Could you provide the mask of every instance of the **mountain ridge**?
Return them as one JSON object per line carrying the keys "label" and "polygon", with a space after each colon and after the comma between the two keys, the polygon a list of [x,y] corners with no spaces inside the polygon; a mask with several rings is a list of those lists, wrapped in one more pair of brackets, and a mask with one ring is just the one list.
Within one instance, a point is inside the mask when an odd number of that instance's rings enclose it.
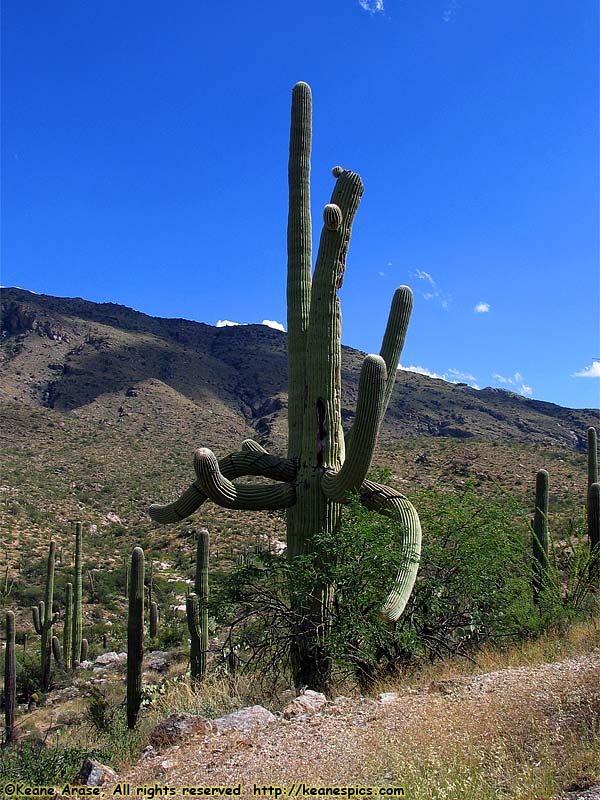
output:
{"label": "mountain ridge", "polygon": [[[272,445],[286,436],[287,380],[286,333],[261,325],[216,327],[186,319],[153,317],[116,303],[97,303],[79,298],[60,298],[13,288],[2,289],[2,339],[0,348],[4,375],[2,395],[18,401],[97,418],[136,413],[135,399],[164,385],[181,397],[183,425],[193,411],[206,418],[207,404],[216,405],[224,414],[237,416],[241,427],[253,428],[258,438]],[[561,445],[584,451],[587,426],[598,424],[597,409],[569,409],[550,402],[530,399],[505,390],[488,387],[478,390],[461,383],[451,383],[401,369],[383,428],[384,435],[396,441],[411,436],[444,436],[454,438],[477,438]],[[351,424],[363,352],[343,346],[343,422]],[[114,399],[123,401],[114,409]]]}

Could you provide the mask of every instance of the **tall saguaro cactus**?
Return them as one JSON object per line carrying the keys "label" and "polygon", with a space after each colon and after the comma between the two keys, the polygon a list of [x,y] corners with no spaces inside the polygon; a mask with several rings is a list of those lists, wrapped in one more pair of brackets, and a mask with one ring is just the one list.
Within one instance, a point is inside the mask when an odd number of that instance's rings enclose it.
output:
{"label": "tall saguaro cactus", "polygon": [[33,623],[35,631],[40,637],[40,660],[41,688],[45,693],[48,689],[50,684],[52,628],[58,617],[53,610],[54,586],[55,558],[56,542],[50,541],[46,574],[45,599],[32,608]]}
{"label": "tall saguaro cactus", "polygon": [[126,679],[127,691],[126,695],[127,721],[128,728],[133,729],[136,723],[142,696],[142,673],[144,630],[144,553],[141,547],[135,547],[132,554],[131,561],[129,589],[128,620],[127,671]]}
{"label": "tall saguaro cactus", "polygon": [[[354,425],[345,437],[342,425],[341,402],[341,316],[338,292],[343,282],[352,225],[364,189],[360,175],[337,166],[332,172],[336,180],[330,202],[324,207],[324,220],[315,267],[312,276],[312,227],[310,211],[310,164],[312,129],[312,100],[310,87],[302,81],[293,87],[289,159],[288,274],[288,458],[274,457],[250,439],[242,443],[241,450],[219,460],[205,447],[194,452],[195,483],[173,504],[151,506],[149,514],[157,522],[174,523],[192,514],[207,498],[226,508],[256,510],[287,508],[287,554],[290,559],[313,553],[320,564],[327,563],[328,553],[317,551],[317,535],[339,531],[342,506],[355,492],[366,507],[396,518],[403,564],[391,587],[381,612],[384,618],[394,622],[402,614],[415,582],[420,555],[421,531],[418,515],[408,500],[394,489],[366,480],[381,422],[390,399],[412,307],[412,293],[408,287],[399,287],[394,295],[380,354],[366,356],[361,372]],[[332,587],[317,582],[306,598],[296,600],[297,627],[292,655],[295,682],[316,688],[327,688],[330,667],[323,641],[332,600]],[[232,479],[257,474],[279,482],[272,485],[236,485]]]}
{"label": "tall saguaro cactus", "polygon": [[5,727],[5,744],[10,744],[15,739],[15,719],[16,697],[16,664],[15,641],[15,619],[14,612],[10,610],[6,612],[6,644],[5,648],[4,683]]}

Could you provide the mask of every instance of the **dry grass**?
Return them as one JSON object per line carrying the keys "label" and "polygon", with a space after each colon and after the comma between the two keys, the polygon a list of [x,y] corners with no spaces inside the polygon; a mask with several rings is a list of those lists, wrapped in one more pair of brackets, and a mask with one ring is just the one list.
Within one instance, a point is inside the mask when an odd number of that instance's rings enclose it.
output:
{"label": "dry grass", "polygon": [[452,697],[425,704],[418,725],[405,726],[395,722],[391,731],[387,726],[374,741],[368,768],[372,781],[406,785],[411,798],[477,799],[508,798],[519,800],[550,797],[561,789],[588,786],[600,778],[598,755],[600,751],[600,708],[599,704],[600,670],[595,670],[593,683],[587,681],[551,690],[542,702],[527,692],[517,692],[484,698],[480,696],[458,700]]}

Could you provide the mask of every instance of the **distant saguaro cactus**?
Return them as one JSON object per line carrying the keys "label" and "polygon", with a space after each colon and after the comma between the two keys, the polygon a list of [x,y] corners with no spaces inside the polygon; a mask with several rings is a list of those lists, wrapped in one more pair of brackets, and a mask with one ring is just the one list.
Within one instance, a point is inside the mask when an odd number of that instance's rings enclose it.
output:
{"label": "distant saguaro cactus", "polygon": [[535,508],[532,531],[533,568],[532,583],[534,598],[537,602],[549,564],[548,503],[548,488],[549,476],[547,470],[541,469],[536,473],[536,485]]}
{"label": "distant saguaro cactus", "polygon": [[15,619],[14,612],[10,610],[6,612],[6,639],[4,673],[5,735],[5,744],[10,744],[15,738],[16,681],[15,627]]}
{"label": "distant saguaro cactus", "polygon": [[200,612],[198,599],[195,593],[189,593],[186,598],[186,615],[188,628],[190,636],[190,672],[192,679],[197,680],[201,679],[201,660],[200,656],[201,650],[201,633]]}
{"label": "distant saguaro cactus", "polygon": [[155,638],[158,632],[158,607],[156,601],[152,601],[150,604],[149,613],[149,633],[150,637]]}
{"label": "distant saguaro cactus", "polygon": [[208,638],[208,614],[209,578],[210,536],[208,530],[202,529],[198,532],[195,580],[195,591],[198,598],[201,631],[199,663],[199,678],[202,679],[206,676],[207,668]]}
{"label": "distant saguaro cactus", "polygon": [[64,663],[65,669],[69,670],[73,667],[72,660],[72,645],[73,623],[73,584],[69,581],[66,586],[65,607],[65,613],[63,631],[63,647]]}
{"label": "distant saguaro cactus", "polygon": [[[381,422],[392,393],[413,302],[409,287],[399,287],[394,296],[380,354],[366,356],[361,370],[353,428],[344,437],[341,402],[341,316],[338,292],[343,282],[353,221],[364,189],[359,174],[336,166],[333,171],[335,183],[330,203],[324,207],[322,234],[313,275],[312,270],[312,229],[310,203],[310,165],[312,130],[312,99],[310,87],[302,81],[293,87],[288,172],[289,183],[287,316],[288,378],[288,458],[275,457],[251,439],[242,443],[241,450],[219,460],[205,447],[194,453],[195,482],[175,503],[150,506],[149,515],[159,523],[175,523],[192,514],[207,498],[229,509],[256,510],[287,509],[287,557],[292,560],[314,554],[316,563],[327,565],[332,557],[318,544],[320,534],[335,534],[340,530],[342,505],[356,492],[365,507],[395,518],[398,524],[398,544],[402,554],[402,564],[380,612],[385,619],[393,622],[401,616],[415,583],[421,548],[421,526],[415,509],[405,497],[392,488],[366,479]],[[294,593],[293,612],[296,620],[291,653],[295,684],[327,689],[331,678],[331,662],[324,635],[332,622],[333,586],[319,574],[303,597]],[[233,479],[249,475],[259,475],[279,482],[269,486],[232,483]]]}
{"label": "distant saguaro cactus", "polygon": [[72,633],[71,642],[72,646],[71,665],[73,669],[78,665],[81,659],[81,647],[83,632],[82,588],[82,524],[78,521],[75,525],[75,545],[74,568],[74,589],[72,623]]}
{"label": "distant saguaro cactus", "polygon": [[127,724],[129,729],[135,728],[142,697],[142,675],[144,628],[144,553],[141,547],[135,547],[132,554],[131,561],[129,586],[127,664],[127,695],[126,699],[127,715]]}
{"label": "distant saguaro cactus", "polygon": [[40,660],[41,688],[43,692],[47,691],[50,685],[52,628],[59,616],[53,612],[55,558],[56,542],[50,541],[47,563],[45,593],[45,600],[32,607],[32,613],[34,629],[40,637]]}

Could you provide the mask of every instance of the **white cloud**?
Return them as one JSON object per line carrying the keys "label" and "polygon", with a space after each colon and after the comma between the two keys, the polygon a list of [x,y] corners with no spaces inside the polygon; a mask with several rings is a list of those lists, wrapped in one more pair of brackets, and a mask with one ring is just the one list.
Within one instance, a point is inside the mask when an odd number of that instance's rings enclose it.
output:
{"label": "white cloud", "polygon": [[454,368],[447,369],[447,373],[455,378],[460,381],[467,382],[476,382],[477,378],[471,374],[460,371]]}
{"label": "white cloud", "polygon": [[477,383],[477,378],[473,375],[454,368],[447,369],[443,374],[439,374],[420,366],[406,366],[400,365],[399,370],[414,372],[428,377],[445,381],[451,383],[466,383],[473,388],[479,390],[480,386]]}
{"label": "white cloud", "polygon": [[491,376],[498,382],[511,387],[517,392],[523,395],[531,396],[533,395],[533,391],[532,387],[524,382],[524,378],[520,372],[516,372],[511,376],[505,376],[495,373]]}
{"label": "white cloud", "polygon": [[385,272],[381,271],[379,271],[378,274],[380,277],[384,277],[385,276]]}
{"label": "white cloud", "polygon": [[426,282],[429,286],[428,290],[422,293],[423,298],[428,301],[438,299],[442,308],[447,309],[450,302],[450,298],[444,295],[438,288],[436,283],[431,274],[423,270],[417,269],[411,276]]}
{"label": "white cloud", "polygon": [[391,261],[388,261],[386,266],[389,267],[391,267],[393,265]]}
{"label": "white cloud", "polygon": [[474,307],[474,311],[477,313],[486,313],[490,311],[490,307],[489,303],[484,302],[480,302]]}
{"label": "white cloud", "polygon": [[270,320],[264,319],[261,324],[265,325],[271,328],[282,331],[285,331],[284,325],[274,320]]}
{"label": "white cloud", "polygon": [[384,11],[384,0],[358,0],[360,7],[371,14]]}
{"label": "white cloud", "polygon": [[574,373],[572,377],[583,377],[600,378],[600,361],[593,361],[591,365],[578,372]]}
{"label": "white cloud", "polygon": [[[216,324],[216,327],[244,326],[253,323],[241,323],[233,321],[227,320],[228,319],[223,320],[219,319]],[[259,323],[267,326],[281,331],[285,331],[284,325],[274,320],[266,319]]]}
{"label": "white cloud", "polygon": [[417,269],[414,275],[419,279],[429,282],[432,287],[435,287],[435,282],[431,275],[425,271]]}
{"label": "white cloud", "polygon": [[411,365],[412,366],[406,366],[400,365],[399,368],[400,370],[413,372],[433,378],[440,379],[444,380],[443,376],[429,370],[423,367]]}
{"label": "white cloud", "polygon": [[450,0],[443,13],[443,21],[447,23],[454,17],[461,6],[458,0]]}

